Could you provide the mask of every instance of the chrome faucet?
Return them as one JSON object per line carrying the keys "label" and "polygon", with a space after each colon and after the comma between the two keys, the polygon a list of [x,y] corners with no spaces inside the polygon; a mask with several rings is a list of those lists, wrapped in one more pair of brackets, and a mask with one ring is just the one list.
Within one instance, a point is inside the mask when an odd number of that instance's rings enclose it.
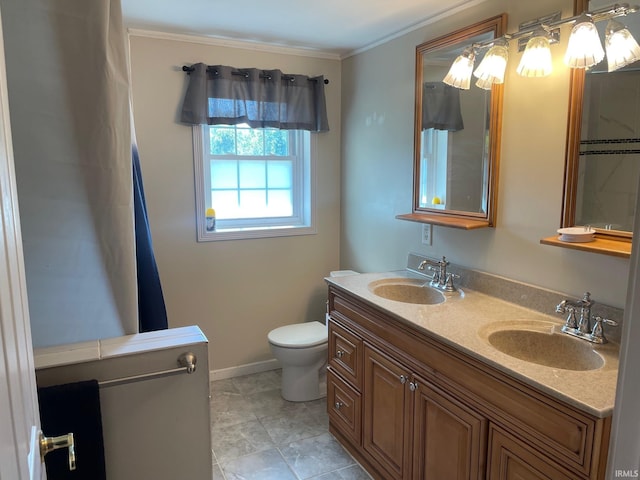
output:
{"label": "chrome faucet", "polygon": [[[589,292],[585,292],[582,299],[577,301],[563,300],[556,307],[555,312],[561,314],[568,313],[564,326],[561,331],[570,335],[587,340],[594,343],[602,344],[607,342],[603,328],[603,324],[614,326],[619,325],[615,321],[598,316],[593,317],[594,323],[592,328],[590,324],[591,318],[591,310],[595,302],[591,298]],[[579,309],[580,315],[578,320],[576,320],[576,313]]]}
{"label": "chrome faucet", "polygon": [[427,266],[429,271],[434,271],[429,285],[444,291],[452,292],[457,290],[453,282],[454,278],[459,278],[459,275],[447,272],[447,267],[449,263],[444,255],[441,260],[436,262],[425,258],[418,266],[418,270],[424,270]]}

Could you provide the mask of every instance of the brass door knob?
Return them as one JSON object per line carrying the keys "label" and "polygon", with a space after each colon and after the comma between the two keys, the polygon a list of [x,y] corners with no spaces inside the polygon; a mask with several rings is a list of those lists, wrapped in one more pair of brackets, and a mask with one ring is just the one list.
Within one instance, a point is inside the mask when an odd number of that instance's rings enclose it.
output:
{"label": "brass door knob", "polygon": [[69,470],[74,471],[76,468],[76,461],[74,439],[74,433],[69,433],[65,435],[54,437],[45,437],[41,431],[39,433],[39,440],[41,461],[44,462],[44,457],[49,453],[55,450],[63,448],[68,448],[68,456]]}

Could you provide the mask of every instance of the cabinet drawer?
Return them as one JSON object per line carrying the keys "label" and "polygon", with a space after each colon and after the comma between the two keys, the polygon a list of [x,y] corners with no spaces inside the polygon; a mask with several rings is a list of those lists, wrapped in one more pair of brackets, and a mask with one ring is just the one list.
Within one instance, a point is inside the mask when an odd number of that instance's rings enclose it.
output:
{"label": "cabinet drawer", "polygon": [[489,446],[487,480],[576,480],[580,478],[547,458],[537,455],[535,450],[496,426],[491,425],[489,432]]}
{"label": "cabinet drawer", "polygon": [[361,445],[361,397],[359,393],[340,378],[329,368],[327,371],[327,393],[328,411],[331,422],[333,426],[339,429],[342,434],[349,438],[357,445]]}
{"label": "cabinet drawer", "polygon": [[329,359],[329,364],[334,370],[340,374],[357,389],[361,389],[362,375],[362,341],[360,338],[343,327],[333,319],[331,319],[329,329],[328,355]]}

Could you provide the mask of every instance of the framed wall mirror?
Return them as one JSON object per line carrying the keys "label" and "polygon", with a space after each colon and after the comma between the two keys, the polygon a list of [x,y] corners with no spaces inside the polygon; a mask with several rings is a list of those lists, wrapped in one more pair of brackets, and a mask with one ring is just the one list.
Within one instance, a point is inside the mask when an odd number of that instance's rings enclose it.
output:
{"label": "framed wall mirror", "polygon": [[495,85],[489,91],[472,84],[468,90],[460,89],[444,84],[443,80],[455,59],[468,47],[479,44],[488,46],[477,53],[476,66],[494,39],[506,33],[507,15],[502,14],[417,46],[416,53],[413,205],[412,214],[397,215],[400,219],[466,229],[494,226],[496,206],[501,127],[503,89],[501,84]]}
{"label": "framed wall mirror", "polygon": [[[568,122],[563,206],[561,223],[563,227],[590,225],[595,228],[598,237],[615,241],[630,242],[632,234],[636,195],[640,176],[640,61],[609,73],[606,59],[587,71],[577,69],[572,71]],[[595,0],[575,0],[576,14],[610,5],[609,1]],[[619,19],[637,39],[640,35],[640,14],[633,14]],[[603,40],[606,22],[601,22],[597,26]]]}

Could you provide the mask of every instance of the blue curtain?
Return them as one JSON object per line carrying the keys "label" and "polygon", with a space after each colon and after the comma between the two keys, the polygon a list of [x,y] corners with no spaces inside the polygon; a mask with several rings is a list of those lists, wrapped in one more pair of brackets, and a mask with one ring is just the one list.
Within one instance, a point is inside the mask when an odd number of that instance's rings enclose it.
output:
{"label": "blue curtain", "polygon": [[134,143],[132,151],[134,197],[136,256],[138,295],[139,333],[169,328],[163,294],[152,245],[151,233],[149,226],[138,151]]}

